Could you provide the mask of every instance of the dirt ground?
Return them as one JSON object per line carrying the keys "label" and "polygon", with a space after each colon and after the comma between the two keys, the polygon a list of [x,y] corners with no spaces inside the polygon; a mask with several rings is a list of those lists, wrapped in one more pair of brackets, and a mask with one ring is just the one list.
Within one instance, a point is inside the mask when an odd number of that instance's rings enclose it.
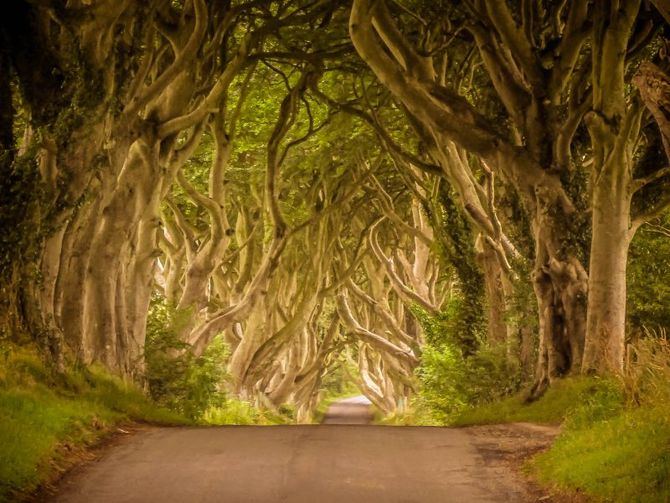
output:
{"label": "dirt ground", "polygon": [[548,448],[560,432],[560,428],[556,426],[549,426],[526,423],[503,424],[470,426],[461,428],[473,437],[473,442],[486,464],[496,466],[501,470],[512,474],[523,481],[528,501],[534,501],[546,503],[586,503],[590,500],[583,495],[569,494],[562,494],[539,487],[524,471],[524,464],[534,455]]}

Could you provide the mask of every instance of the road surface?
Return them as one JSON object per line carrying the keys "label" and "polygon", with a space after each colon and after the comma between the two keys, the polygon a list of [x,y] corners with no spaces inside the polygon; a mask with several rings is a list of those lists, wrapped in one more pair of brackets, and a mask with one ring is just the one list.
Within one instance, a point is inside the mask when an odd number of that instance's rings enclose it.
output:
{"label": "road surface", "polygon": [[373,419],[372,404],[365,396],[357,396],[337,401],[330,406],[324,415],[323,424],[370,424]]}
{"label": "road surface", "polygon": [[[443,503],[514,502],[537,501],[537,494],[531,496],[526,487],[496,456],[490,456],[478,448],[476,436],[463,429],[408,427],[369,426],[357,424],[325,424],[297,426],[237,426],[190,428],[146,428],[132,435],[124,436],[103,452],[100,458],[75,470],[62,481],[51,501],[62,503],[275,503]],[[355,407],[350,402],[344,408],[356,411],[352,421],[360,421],[360,413],[368,414],[368,405]],[[336,408],[334,419],[343,423],[342,407]]]}

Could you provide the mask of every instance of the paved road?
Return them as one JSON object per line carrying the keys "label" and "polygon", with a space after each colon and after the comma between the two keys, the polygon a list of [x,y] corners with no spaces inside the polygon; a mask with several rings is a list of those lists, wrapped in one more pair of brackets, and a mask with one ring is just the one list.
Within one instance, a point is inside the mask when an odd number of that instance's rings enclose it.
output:
{"label": "paved road", "polygon": [[357,396],[350,398],[341,400],[332,404],[327,410],[322,423],[325,424],[370,424],[373,419],[372,404],[365,396]]}
{"label": "paved road", "polygon": [[526,496],[524,486],[494,457],[482,455],[475,445],[473,436],[465,430],[443,428],[348,425],[329,425],[191,428],[151,428],[123,437],[97,460],[82,467],[63,480],[53,501],[61,503],[215,503],[438,503],[518,502],[535,501]]}

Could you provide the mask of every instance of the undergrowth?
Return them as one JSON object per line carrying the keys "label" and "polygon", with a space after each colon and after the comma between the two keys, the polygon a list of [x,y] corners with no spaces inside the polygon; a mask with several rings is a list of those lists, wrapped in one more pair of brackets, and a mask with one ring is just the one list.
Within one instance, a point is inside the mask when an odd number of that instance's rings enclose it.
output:
{"label": "undergrowth", "polygon": [[217,337],[201,355],[194,354],[190,345],[182,340],[182,333],[189,323],[191,316],[190,310],[178,310],[162,298],[156,297],[152,300],[147,323],[147,334],[144,358],[146,363],[145,376],[150,396],[156,403],[196,421],[201,421],[209,409],[224,409],[231,406],[225,389],[230,380],[226,367],[226,363],[229,357],[229,350],[221,337]]}
{"label": "undergrowth", "polygon": [[183,341],[183,333],[190,323],[192,313],[188,310],[180,310],[156,294],[151,303],[147,325],[147,336],[144,356],[145,362],[145,378],[151,398],[157,403],[200,424],[221,425],[281,424],[293,421],[293,411],[284,405],[275,412],[235,398],[230,391],[232,380],[227,367],[231,352],[222,337],[216,337],[202,354],[195,354],[190,344]]}
{"label": "undergrowth", "polygon": [[205,410],[200,420],[203,423],[209,425],[269,425],[284,424],[293,422],[293,411],[285,407],[280,408],[278,411],[274,412],[265,408],[260,408],[249,402],[232,398],[228,398],[222,403],[216,406],[212,406]]}
{"label": "undergrowth", "polygon": [[3,346],[0,361],[0,501],[15,501],[48,482],[71,465],[86,447],[115,431],[117,426],[129,421],[139,421],[163,424],[189,424],[188,420],[179,415],[154,405],[134,386],[111,376],[99,368],[79,369],[70,368],[63,374],[56,373],[46,366],[34,351],[14,346]]}
{"label": "undergrowth", "polygon": [[618,408],[607,408],[598,400],[578,406],[573,414],[574,418],[566,422],[565,430],[552,447],[533,461],[531,469],[542,482],[564,489],[582,491],[599,501],[630,503],[670,503],[670,342],[665,332],[656,333],[648,332],[646,337],[629,346],[624,377],[618,381],[622,399]]}

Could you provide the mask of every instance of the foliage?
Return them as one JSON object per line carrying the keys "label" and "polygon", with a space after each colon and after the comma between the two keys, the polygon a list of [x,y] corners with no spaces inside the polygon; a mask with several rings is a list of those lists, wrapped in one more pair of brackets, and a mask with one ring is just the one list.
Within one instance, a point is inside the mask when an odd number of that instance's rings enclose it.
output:
{"label": "foliage", "polygon": [[670,240],[665,227],[670,221],[670,215],[666,215],[656,223],[643,226],[637,233],[630,246],[627,275],[627,320],[630,334],[642,333],[644,326],[653,327],[665,327],[670,326],[670,312],[667,308],[667,300],[670,296]]}
{"label": "foliage", "polygon": [[31,149],[27,154],[15,159],[8,171],[4,171],[0,179],[0,191],[3,195],[3,202],[0,206],[0,224],[4,230],[0,239],[0,276],[5,281],[11,272],[11,266],[21,255],[18,250],[31,255],[34,253],[33,244],[39,240],[36,235],[35,222],[30,217],[36,214],[39,205],[44,196],[44,185],[41,181],[37,163],[35,149]]}
{"label": "foliage", "polygon": [[208,408],[201,417],[201,421],[207,424],[214,425],[267,425],[284,424],[292,421],[292,418],[285,414],[279,413],[274,413],[268,410],[259,408],[248,402],[241,400],[230,398],[218,405]]}
{"label": "foliage", "polygon": [[381,425],[404,426],[444,426],[444,421],[436,416],[435,412],[426,401],[420,397],[413,397],[410,401],[410,405],[406,410],[387,416],[376,415],[374,423]]}
{"label": "foliage", "polygon": [[423,349],[421,363],[416,372],[419,382],[418,398],[414,402],[414,407],[421,411],[422,418],[428,416],[442,425],[467,407],[496,400],[517,390],[519,385],[519,373],[517,367],[508,358],[504,347],[491,347],[479,342],[477,352],[468,356],[462,353],[459,339],[455,336],[461,328],[461,312],[468,307],[455,295],[448,304],[444,313],[434,318],[417,308],[413,308],[426,336],[426,345]]}
{"label": "foliage", "polygon": [[29,493],[69,467],[82,449],[114,431],[116,426],[128,421],[146,421],[164,424],[188,424],[187,419],[154,405],[134,386],[110,375],[100,368],[82,369],[70,368],[63,374],[58,374],[44,364],[34,351],[6,344],[0,356],[0,466],[0,501],[19,499],[21,494]]}
{"label": "foliage", "polygon": [[190,313],[186,311],[179,311],[160,298],[154,298],[150,309],[147,326],[147,338],[145,350],[146,372],[146,379],[151,397],[159,404],[195,420],[200,419],[210,407],[223,407],[226,403],[225,384],[229,378],[226,368],[229,352],[222,338],[215,339],[201,356],[194,355],[189,345],[181,340],[180,335],[190,320]]}
{"label": "foliage", "polygon": [[437,255],[445,269],[453,269],[459,281],[459,291],[450,301],[446,315],[451,325],[450,329],[443,332],[451,337],[453,341],[458,343],[461,351],[467,355],[477,350],[486,324],[484,309],[485,300],[483,275],[477,262],[472,230],[461,208],[456,204],[453,190],[442,184],[440,188],[439,198],[435,212],[430,215],[433,228],[437,230],[436,237]]}
{"label": "foliage", "polygon": [[462,357],[452,348],[448,346],[438,349],[429,346],[424,349],[421,364],[416,371],[420,382],[419,395],[420,407],[427,406],[433,418],[443,423],[448,421],[461,411],[470,406],[490,402],[508,394],[518,389],[517,371],[507,360],[503,351],[499,348],[481,347],[477,353],[469,357]]}
{"label": "foliage", "polygon": [[323,397],[336,397],[350,396],[361,392],[355,385],[350,376],[357,371],[352,367],[350,363],[345,360],[338,360],[331,365],[321,379],[320,390]]}

